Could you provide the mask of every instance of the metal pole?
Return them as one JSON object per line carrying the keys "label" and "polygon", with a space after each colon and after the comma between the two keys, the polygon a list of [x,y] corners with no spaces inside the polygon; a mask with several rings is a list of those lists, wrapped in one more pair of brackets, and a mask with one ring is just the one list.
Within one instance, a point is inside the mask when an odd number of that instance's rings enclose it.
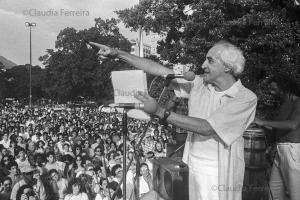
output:
{"label": "metal pole", "polygon": [[123,120],[122,118],[123,127],[123,200],[126,200],[126,190],[127,178],[126,178],[127,176],[126,163],[127,165],[126,160],[126,150],[127,152],[126,145],[126,141],[128,133],[126,132],[128,131],[127,128],[127,112],[124,108],[123,115]]}
{"label": "metal pole", "polygon": [[31,35],[31,26],[29,26],[30,30],[30,59],[29,74],[29,80],[30,78],[29,83],[30,81],[29,85],[30,89],[29,87],[30,90],[29,95],[29,107],[32,108],[32,71],[31,73],[32,65],[32,50]]}

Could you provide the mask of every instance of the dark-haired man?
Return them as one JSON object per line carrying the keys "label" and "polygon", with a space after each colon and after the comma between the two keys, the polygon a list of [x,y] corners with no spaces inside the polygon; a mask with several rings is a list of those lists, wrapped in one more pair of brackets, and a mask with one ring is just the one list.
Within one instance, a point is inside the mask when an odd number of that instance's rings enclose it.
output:
{"label": "dark-haired man", "polygon": [[275,76],[268,80],[270,93],[278,99],[280,103],[280,107],[276,118],[272,121],[255,118],[255,123],[261,126],[273,128],[276,135],[277,143],[277,152],[272,169],[270,180],[270,199],[278,200],[285,199],[287,195],[292,200],[299,199],[300,195],[299,184],[300,186],[300,98],[296,94],[297,84],[288,77],[283,75]]}

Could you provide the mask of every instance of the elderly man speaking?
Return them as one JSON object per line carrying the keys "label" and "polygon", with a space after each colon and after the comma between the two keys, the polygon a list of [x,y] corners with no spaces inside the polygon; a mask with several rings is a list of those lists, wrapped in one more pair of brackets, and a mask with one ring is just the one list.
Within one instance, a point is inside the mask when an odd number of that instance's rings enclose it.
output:
{"label": "elderly man speaking", "polygon": [[[183,161],[189,165],[189,200],[237,200],[241,199],[244,173],[244,146],[243,133],[254,119],[257,102],[257,98],[255,94],[243,86],[239,78],[244,69],[245,59],[241,50],[234,45],[226,41],[220,41],[213,46],[208,52],[205,61],[202,66],[204,70],[204,74],[195,78],[194,81],[189,82],[176,79],[172,82],[178,96],[189,98],[189,111],[188,116],[177,114],[161,107],[157,105],[157,109],[151,113],[172,124],[189,131],[184,150]],[[90,44],[98,47],[100,56],[115,58],[117,57],[142,70],[151,74],[160,76],[175,73],[170,69],[165,67],[158,63],[132,55],[120,50],[114,49],[104,45],[90,42]],[[135,97],[144,102],[153,102],[157,104],[155,100],[146,94],[140,93]]]}

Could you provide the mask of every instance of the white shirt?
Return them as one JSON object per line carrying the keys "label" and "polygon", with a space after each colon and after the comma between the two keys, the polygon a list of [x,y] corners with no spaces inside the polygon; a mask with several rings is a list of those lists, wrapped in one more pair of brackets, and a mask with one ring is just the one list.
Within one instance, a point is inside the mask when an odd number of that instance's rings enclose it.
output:
{"label": "white shirt", "polygon": [[[218,174],[219,178],[219,184],[224,184],[232,187],[243,184],[244,164],[244,148],[243,133],[253,120],[255,116],[255,112],[257,103],[257,98],[255,94],[243,86],[239,80],[233,84],[227,91],[217,92],[212,85],[203,83],[203,78],[197,75],[193,82],[182,81],[178,81],[180,88],[175,92],[177,96],[189,98],[189,116],[199,118],[206,119],[215,131],[217,135],[209,136],[204,136],[194,133],[189,133],[185,145],[183,159],[192,169],[205,169],[206,174]],[[220,200],[227,199],[240,199],[241,191],[227,191],[229,192],[219,191]]]}
{"label": "white shirt", "polygon": [[139,186],[140,198],[141,196],[141,195],[149,192],[150,190],[150,189],[147,183],[143,177],[144,176],[140,176],[139,178],[139,182],[140,188]]}
{"label": "white shirt", "polygon": [[26,157],[24,161],[19,160],[21,159],[16,159],[16,161],[18,165],[18,167],[22,173],[23,172],[27,170],[27,169],[31,169],[32,168],[27,158]]}

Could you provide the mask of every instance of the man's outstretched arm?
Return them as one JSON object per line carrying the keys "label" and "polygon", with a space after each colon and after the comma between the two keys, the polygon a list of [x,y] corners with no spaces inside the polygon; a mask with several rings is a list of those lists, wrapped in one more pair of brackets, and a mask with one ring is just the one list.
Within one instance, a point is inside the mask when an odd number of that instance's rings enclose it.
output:
{"label": "man's outstretched arm", "polygon": [[97,53],[101,56],[106,57],[116,57],[130,64],[138,69],[142,70],[148,73],[153,75],[160,76],[169,74],[173,74],[173,70],[170,69],[158,63],[151,60],[139,57],[120,50],[109,47],[105,45],[100,44],[93,42],[89,42],[89,44],[99,48],[99,52]]}

